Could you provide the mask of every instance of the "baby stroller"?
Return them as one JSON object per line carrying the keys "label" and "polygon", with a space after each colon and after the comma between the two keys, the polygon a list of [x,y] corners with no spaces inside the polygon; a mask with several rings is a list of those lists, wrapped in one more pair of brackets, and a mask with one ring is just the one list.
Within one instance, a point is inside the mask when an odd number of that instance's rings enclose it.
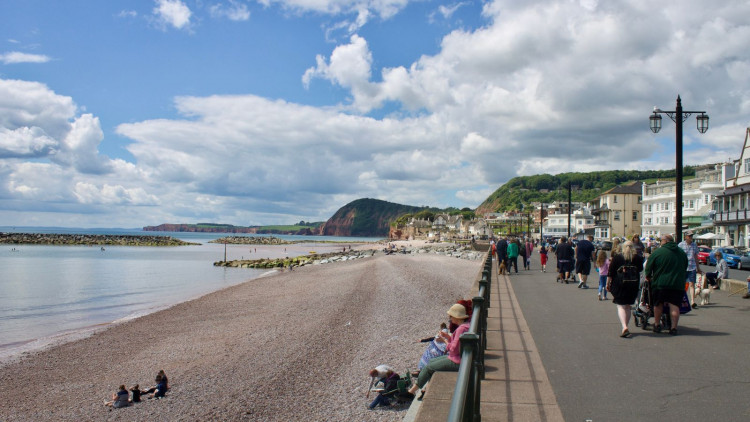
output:
{"label": "baby stroller", "polygon": [[[649,319],[654,316],[652,298],[651,283],[644,280],[641,284],[637,305],[632,309],[635,325],[640,327],[644,330],[648,330]],[[671,327],[671,318],[669,309],[669,305],[665,303],[663,306],[663,311],[659,322],[654,321],[654,324],[660,324],[662,330],[668,331]],[[685,296],[682,306],[680,306],[680,314],[688,313],[691,309]]]}

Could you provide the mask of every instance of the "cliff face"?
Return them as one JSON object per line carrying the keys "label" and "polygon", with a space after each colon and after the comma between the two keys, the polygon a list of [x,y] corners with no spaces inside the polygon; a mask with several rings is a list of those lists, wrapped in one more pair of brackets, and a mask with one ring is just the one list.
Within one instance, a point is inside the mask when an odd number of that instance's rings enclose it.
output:
{"label": "cliff face", "polygon": [[351,236],[352,227],[356,213],[355,209],[351,208],[343,212],[338,212],[327,221],[322,227],[321,234],[328,236]]}
{"label": "cliff face", "polygon": [[385,237],[389,235],[390,222],[395,220],[400,216],[407,213],[414,213],[420,211],[424,208],[392,203],[380,200],[366,198],[354,201],[341,208],[322,226],[321,234],[331,236]]}

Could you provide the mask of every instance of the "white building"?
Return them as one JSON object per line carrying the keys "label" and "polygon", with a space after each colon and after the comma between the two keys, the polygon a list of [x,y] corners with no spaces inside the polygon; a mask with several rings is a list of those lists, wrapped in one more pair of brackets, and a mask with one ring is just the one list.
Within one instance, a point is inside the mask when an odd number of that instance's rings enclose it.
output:
{"label": "white building", "polygon": [[[693,230],[701,228],[708,220],[714,199],[721,194],[726,185],[727,179],[732,177],[734,167],[730,162],[705,166],[696,170],[695,178],[683,179],[683,187],[682,220],[684,229]],[[675,206],[676,194],[676,183],[672,180],[658,182],[651,184],[642,184],[642,209],[641,236],[656,238],[663,234],[675,234],[675,226],[676,210]]]}
{"label": "white building", "polygon": [[[590,211],[590,207],[586,205],[574,211],[570,218],[570,234],[574,237],[583,233],[585,230],[594,228],[594,217]],[[568,236],[568,223],[569,219],[568,214],[556,213],[558,214],[548,214],[544,220],[544,226],[543,233],[545,237],[550,236],[557,238],[564,236]]]}

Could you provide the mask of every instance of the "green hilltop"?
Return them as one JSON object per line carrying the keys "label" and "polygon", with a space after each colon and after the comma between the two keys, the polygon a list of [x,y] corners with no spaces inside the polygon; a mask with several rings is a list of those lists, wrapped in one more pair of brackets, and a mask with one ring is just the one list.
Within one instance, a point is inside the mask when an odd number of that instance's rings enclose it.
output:
{"label": "green hilltop", "polygon": [[[622,170],[602,171],[583,173],[573,172],[554,175],[546,174],[516,177],[501,186],[476,208],[476,212],[479,216],[485,213],[520,210],[522,204],[541,202],[568,201],[568,187],[570,183],[572,200],[576,202],[591,202],[602,193],[616,186],[632,182],[644,182],[649,183],[659,179],[669,179],[675,177],[675,170]],[[687,178],[694,177],[697,168],[693,166],[686,166],[683,171],[683,176]]]}

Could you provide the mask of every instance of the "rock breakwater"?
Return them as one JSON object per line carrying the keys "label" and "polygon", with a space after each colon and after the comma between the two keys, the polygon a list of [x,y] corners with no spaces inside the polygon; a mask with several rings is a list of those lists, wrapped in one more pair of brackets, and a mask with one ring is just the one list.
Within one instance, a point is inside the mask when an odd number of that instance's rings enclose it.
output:
{"label": "rock breakwater", "polygon": [[104,235],[82,234],[57,234],[51,233],[47,234],[31,233],[0,233],[0,243],[5,244],[59,245],[103,245],[130,246],[175,246],[198,245],[198,243],[187,242],[168,236],[134,235]]}
{"label": "rock breakwater", "polygon": [[260,237],[256,236],[228,236],[209,241],[208,243],[231,244],[240,244],[247,245],[245,244],[262,245],[284,245],[298,243],[300,242],[292,242],[281,239],[274,236],[264,236]]}
{"label": "rock breakwater", "polygon": [[344,252],[334,252],[323,254],[313,254],[290,258],[247,260],[220,261],[214,262],[214,266],[244,268],[267,269],[297,267],[308,265],[318,265],[352,260],[371,257],[377,254],[434,254],[470,260],[479,260],[483,258],[484,253],[472,250],[469,246],[458,246],[450,244],[446,245],[425,246],[417,247],[406,247],[395,250],[377,250],[373,249],[351,250]]}

